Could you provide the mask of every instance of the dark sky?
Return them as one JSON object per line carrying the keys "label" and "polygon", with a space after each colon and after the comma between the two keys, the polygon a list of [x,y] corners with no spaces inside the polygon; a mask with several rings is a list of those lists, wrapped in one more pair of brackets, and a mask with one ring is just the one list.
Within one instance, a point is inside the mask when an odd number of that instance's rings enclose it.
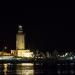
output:
{"label": "dark sky", "polygon": [[0,32],[0,49],[1,49],[6,45],[7,45],[9,49],[15,49],[15,44],[16,46],[15,41],[16,41],[15,38],[16,38],[17,26],[18,24],[22,24],[24,29],[24,31],[26,34],[26,48],[35,48],[42,49],[57,48],[75,48],[75,35],[73,29],[72,30],[70,26],[64,26],[67,24],[60,24],[62,23],[58,24],[42,24],[44,23],[40,24],[40,22],[38,25],[37,21],[35,24],[31,22],[32,20],[28,22],[28,21],[26,22],[25,18],[24,20],[25,16],[3,16],[1,17]]}

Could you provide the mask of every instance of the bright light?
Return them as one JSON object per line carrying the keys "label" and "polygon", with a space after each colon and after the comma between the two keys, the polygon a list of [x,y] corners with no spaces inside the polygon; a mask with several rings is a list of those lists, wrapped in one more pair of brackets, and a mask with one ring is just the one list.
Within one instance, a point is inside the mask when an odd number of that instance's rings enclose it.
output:
{"label": "bright light", "polygon": [[3,72],[4,70],[4,75],[8,75],[7,74],[8,67],[7,69],[8,65],[9,64],[3,64],[4,67]]}
{"label": "bright light", "polygon": [[34,64],[32,63],[23,63],[21,64],[17,64],[17,68],[16,66],[17,70],[16,71],[17,75],[34,75]]}
{"label": "bright light", "polygon": [[73,58],[74,57],[70,57],[71,61]]}
{"label": "bright light", "polygon": [[22,30],[22,25],[19,25],[19,29]]}
{"label": "bright light", "polygon": [[32,53],[25,53],[25,55],[23,56],[28,57],[32,57],[31,54]]}
{"label": "bright light", "polygon": [[73,60],[73,57],[69,57],[66,59],[70,60]]}
{"label": "bright light", "polygon": [[61,55],[60,57],[65,57],[65,55]]}
{"label": "bright light", "polygon": [[69,55],[67,54],[69,53],[65,53],[65,56]]}
{"label": "bright light", "polygon": [[0,57],[0,60],[2,60],[2,57]]}
{"label": "bright light", "polygon": [[29,66],[33,66],[35,64],[31,63],[22,63],[21,65]]}
{"label": "bright light", "polygon": [[32,58],[33,56],[33,52],[30,52],[30,50],[18,50],[18,55],[19,57],[23,57]]}

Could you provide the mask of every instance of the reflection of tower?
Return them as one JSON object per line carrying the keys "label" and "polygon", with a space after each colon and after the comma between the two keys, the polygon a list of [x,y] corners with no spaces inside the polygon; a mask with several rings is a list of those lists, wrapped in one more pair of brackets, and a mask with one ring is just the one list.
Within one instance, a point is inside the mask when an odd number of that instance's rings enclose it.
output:
{"label": "reflection of tower", "polygon": [[25,34],[24,36],[23,30],[21,25],[19,25],[18,30],[18,32],[16,36],[16,50],[24,50],[25,48],[25,39],[24,41],[25,37]]}

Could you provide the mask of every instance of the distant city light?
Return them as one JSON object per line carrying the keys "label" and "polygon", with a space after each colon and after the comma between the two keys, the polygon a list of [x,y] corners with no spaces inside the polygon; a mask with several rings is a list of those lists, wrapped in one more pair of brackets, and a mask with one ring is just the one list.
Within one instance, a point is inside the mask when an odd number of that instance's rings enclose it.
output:
{"label": "distant city light", "polygon": [[65,53],[65,56],[69,55],[67,54],[69,53]]}

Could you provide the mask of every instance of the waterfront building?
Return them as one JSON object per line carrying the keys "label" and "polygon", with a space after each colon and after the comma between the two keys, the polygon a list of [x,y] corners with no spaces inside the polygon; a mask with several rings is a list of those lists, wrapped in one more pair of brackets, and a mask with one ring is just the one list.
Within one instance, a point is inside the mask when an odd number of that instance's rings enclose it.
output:
{"label": "waterfront building", "polygon": [[19,25],[18,29],[18,33],[16,35],[16,56],[20,57],[24,57],[33,58],[33,52],[29,51],[31,50],[26,50],[25,45],[25,34],[23,33],[23,29],[21,25]]}
{"label": "waterfront building", "polygon": [[18,29],[18,33],[16,35],[16,50],[11,50],[11,54],[17,57],[22,57],[29,58],[33,58],[34,54],[34,53],[27,49],[26,50],[25,43],[25,35],[23,31],[23,29],[21,25],[19,25]]}
{"label": "waterfront building", "polygon": [[16,49],[15,50],[11,50],[11,52],[10,53],[6,52],[7,47],[5,45],[5,52],[3,49],[0,53],[0,56],[5,56],[3,57],[10,56],[22,57],[29,58],[33,58],[34,57],[34,53],[27,49],[26,50],[25,43],[25,35],[23,31],[23,29],[21,25],[19,25],[18,28],[18,33],[16,35]]}

